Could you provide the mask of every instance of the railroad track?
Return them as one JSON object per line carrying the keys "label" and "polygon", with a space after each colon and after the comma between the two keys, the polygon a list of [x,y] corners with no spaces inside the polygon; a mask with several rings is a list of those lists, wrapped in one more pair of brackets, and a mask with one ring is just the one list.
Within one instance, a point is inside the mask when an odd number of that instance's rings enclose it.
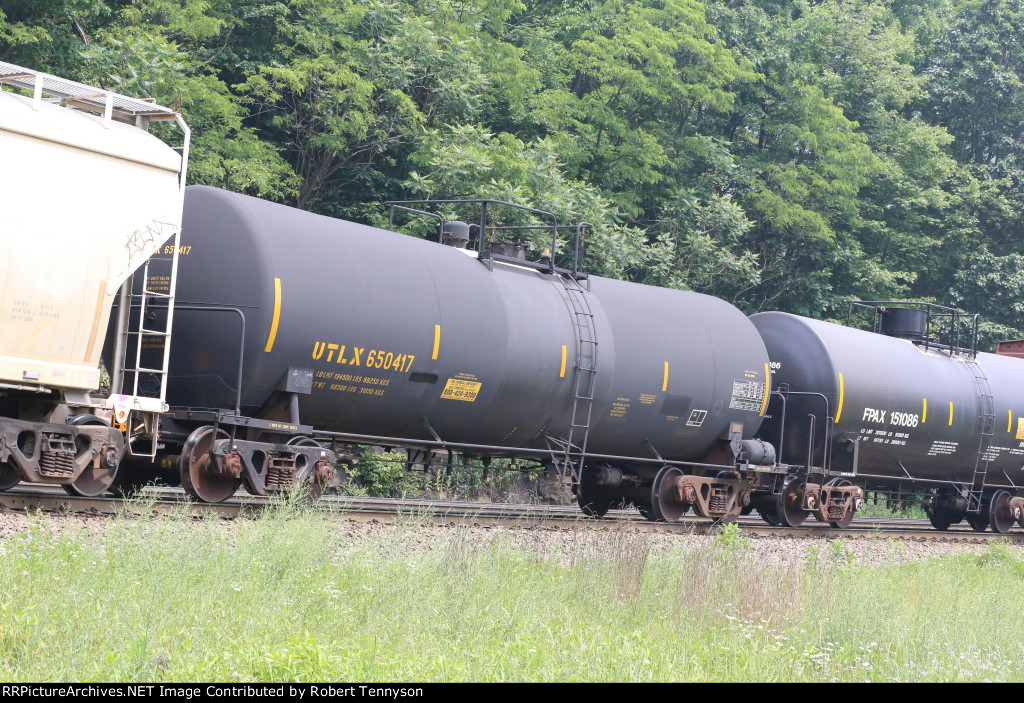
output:
{"label": "railroad track", "polygon": [[[655,523],[642,518],[633,510],[611,510],[604,519],[587,518],[574,506],[557,506],[392,499],[363,497],[325,496],[308,506],[333,518],[383,524],[496,526],[566,530],[610,530],[628,528],[643,531],[683,534],[714,534],[718,528],[711,520],[690,516],[678,523]],[[229,519],[253,514],[278,504],[279,500],[239,493],[223,503],[214,504],[196,503],[180,488],[146,487],[136,498],[126,499],[111,497],[86,498],[67,495],[59,486],[33,486],[0,493],[0,510],[8,512],[41,511],[47,513],[107,517],[123,514],[156,515],[185,511],[197,517],[214,515]],[[743,518],[737,523],[744,534],[751,537],[782,537],[824,540],[882,538],[917,542],[980,543],[999,540],[1024,543],[1024,529],[1001,535],[990,532],[979,533],[964,525],[941,531],[934,530],[927,520],[859,518],[848,528],[823,527],[813,521],[798,528],[768,526],[756,516]]]}

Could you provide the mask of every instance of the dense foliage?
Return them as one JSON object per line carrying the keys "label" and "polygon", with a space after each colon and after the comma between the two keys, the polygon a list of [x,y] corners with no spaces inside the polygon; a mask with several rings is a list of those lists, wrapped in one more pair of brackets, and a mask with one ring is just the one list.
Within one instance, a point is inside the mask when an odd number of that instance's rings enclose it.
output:
{"label": "dense foliage", "polygon": [[0,59],[179,106],[194,129],[190,179],[365,222],[380,218],[382,200],[425,196],[506,198],[599,225],[589,243],[592,268],[603,274],[723,296],[748,311],[780,309],[818,317],[844,317],[846,299],[921,298],[984,314],[985,343],[1024,333],[1024,129],[1024,0],[337,0],[5,0],[0,7]]}

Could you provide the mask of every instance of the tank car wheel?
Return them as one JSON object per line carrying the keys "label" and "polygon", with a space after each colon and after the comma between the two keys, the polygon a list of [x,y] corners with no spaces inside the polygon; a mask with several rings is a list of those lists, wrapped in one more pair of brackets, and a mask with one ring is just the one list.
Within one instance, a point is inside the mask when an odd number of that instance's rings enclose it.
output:
{"label": "tank car wheel", "polygon": [[965,503],[959,493],[950,491],[946,489],[939,489],[932,498],[931,502],[925,507],[930,523],[935,529],[943,531],[948,529],[951,525],[958,524],[965,519]]}
{"label": "tank car wheel", "polygon": [[777,511],[775,507],[759,507],[758,512],[762,520],[771,526],[781,526],[781,521],[778,516]]}
{"label": "tank car wheel", "polygon": [[[674,480],[685,475],[680,469],[672,466],[664,466],[657,474],[652,484],[651,501],[652,512],[655,521],[677,522],[692,508],[689,503],[676,501],[672,499]],[[670,485],[666,487],[666,480]]]}
{"label": "tank car wheel", "polygon": [[[318,481],[315,472],[315,462],[305,465],[301,470],[296,472],[293,490],[297,491],[300,501],[314,503],[322,496],[324,488],[324,482]],[[286,443],[290,446],[309,446],[322,447],[319,443],[308,437],[294,437]]]}
{"label": "tank car wheel", "polygon": [[782,491],[777,500],[776,515],[782,525],[790,527],[796,527],[802,524],[808,515],[808,511],[803,508],[805,482],[801,479],[794,477],[786,481]]}
{"label": "tank car wheel", "polygon": [[[88,466],[72,484],[63,484],[62,487],[68,495],[84,497],[96,497],[111,489],[115,482],[120,464],[119,456],[116,461],[101,460],[99,467]],[[97,426],[110,427],[107,423],[95,415],[88,414],[77,416],[69,420],[68,424],[79,426]],[[113,468],[109,468],[109,463],[113,463]]]}
{"label": "tank car wheel", "polygon": [[1011,512],[1010,505],[1011,494],[1005,490],[999,490],[992,496],[989,506],[988,515],[993,532],[1000,534],[1007,534],[1020,516],[1016,516]]}
{"label": "tank car wheel", "polygon": [[[210,453],[213,443],[213,427],[203,426],[192,432],[183,446],[179,467],[181,473],[182,485],[189,494],[203,502],[216,503],[224,501],[236,492],[241,484],[241,478],[213,473],[207,470],[212,460]],[[226,439],[228,434],[221,430],[219,436]]]}
{"label": "tank car wheel", "polygon": [[985,532],[989,525],[989,517],[985,508],[980,513],[976,514],[972,513],[967,513],[966,518],[967,522],[974,531],[981,532]]}
{"label": "tank car wheel", "polygon": [[596,486],[584,476],[581,480],[578,487],[577,496],[578,503],[582,512],[588,516],[597,517],[604,517],[610,508],[612,503],[611,499],[602,495]]}
{"label": "tank car wheel", "polygon": [[952,516],[945,511],[941,510],[933,510],[928,513],[929,520],[934,529],[942,531],[948,530],[948,529],[953,523]]}
{"label": "tank car wheel", "polygon": [[8,462],[0,462],[0,491],[5,491],[10,489],[17,485],[21,481],[21,477],[13,465]]}
{"label": "tank car wheel", "polygon": [[651,504],[645,501],[635,501],[634,505],[642,517],[651,521],[656,521]]}

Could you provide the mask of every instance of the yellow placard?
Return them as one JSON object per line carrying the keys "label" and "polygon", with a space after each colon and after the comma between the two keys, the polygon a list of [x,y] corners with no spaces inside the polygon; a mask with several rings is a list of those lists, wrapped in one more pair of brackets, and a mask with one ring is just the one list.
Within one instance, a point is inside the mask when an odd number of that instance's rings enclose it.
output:
{"label": "yellow placard", "polygon": [[449,378],[441,395],[441,399],[449,399],[467,401],[472,402],[476,400],[478,394],[482,384],[478,382],[472,382],[454,378]]}
{"label": "yellow placard", "polygon": [[1020,417],[1022,418],[1018,418],[1018,425],[1016,434],[1016,438],[1024,440],[1024,417]]}

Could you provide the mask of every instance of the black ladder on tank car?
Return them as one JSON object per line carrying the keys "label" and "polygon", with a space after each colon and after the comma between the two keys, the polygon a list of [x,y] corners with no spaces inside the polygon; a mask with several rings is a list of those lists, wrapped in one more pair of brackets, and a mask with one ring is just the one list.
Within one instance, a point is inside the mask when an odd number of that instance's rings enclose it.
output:
{"label": "black ladder on tank car", "polygon": [[574,276],[558,275],[565,294],[563,299],[572,317],[576,339],[576,356],[573,369],[573,383],[574,391],[573,404],[567,436],[563,439],[546,436],[554,463],[562,483],[578,484],[581,478],[591,423],[597,366],[598,343],[594,316],[586,297],[586,293]]}
{"label": "black ladder on tank car", "polygon": [[971,487],[967,496],[968,504],[966,512],[976,514],[981,512],[983,507],[982,498],[985,486],[985,481],[989,465],[993,457],[990,452],[992,439],[994,435],[995,417],[993,397],[988,379],[976,358],[969,358],[964,360],[972,374],[978,389],[978,395],[980,407],[979,421],[980,427],[979,443]]}

